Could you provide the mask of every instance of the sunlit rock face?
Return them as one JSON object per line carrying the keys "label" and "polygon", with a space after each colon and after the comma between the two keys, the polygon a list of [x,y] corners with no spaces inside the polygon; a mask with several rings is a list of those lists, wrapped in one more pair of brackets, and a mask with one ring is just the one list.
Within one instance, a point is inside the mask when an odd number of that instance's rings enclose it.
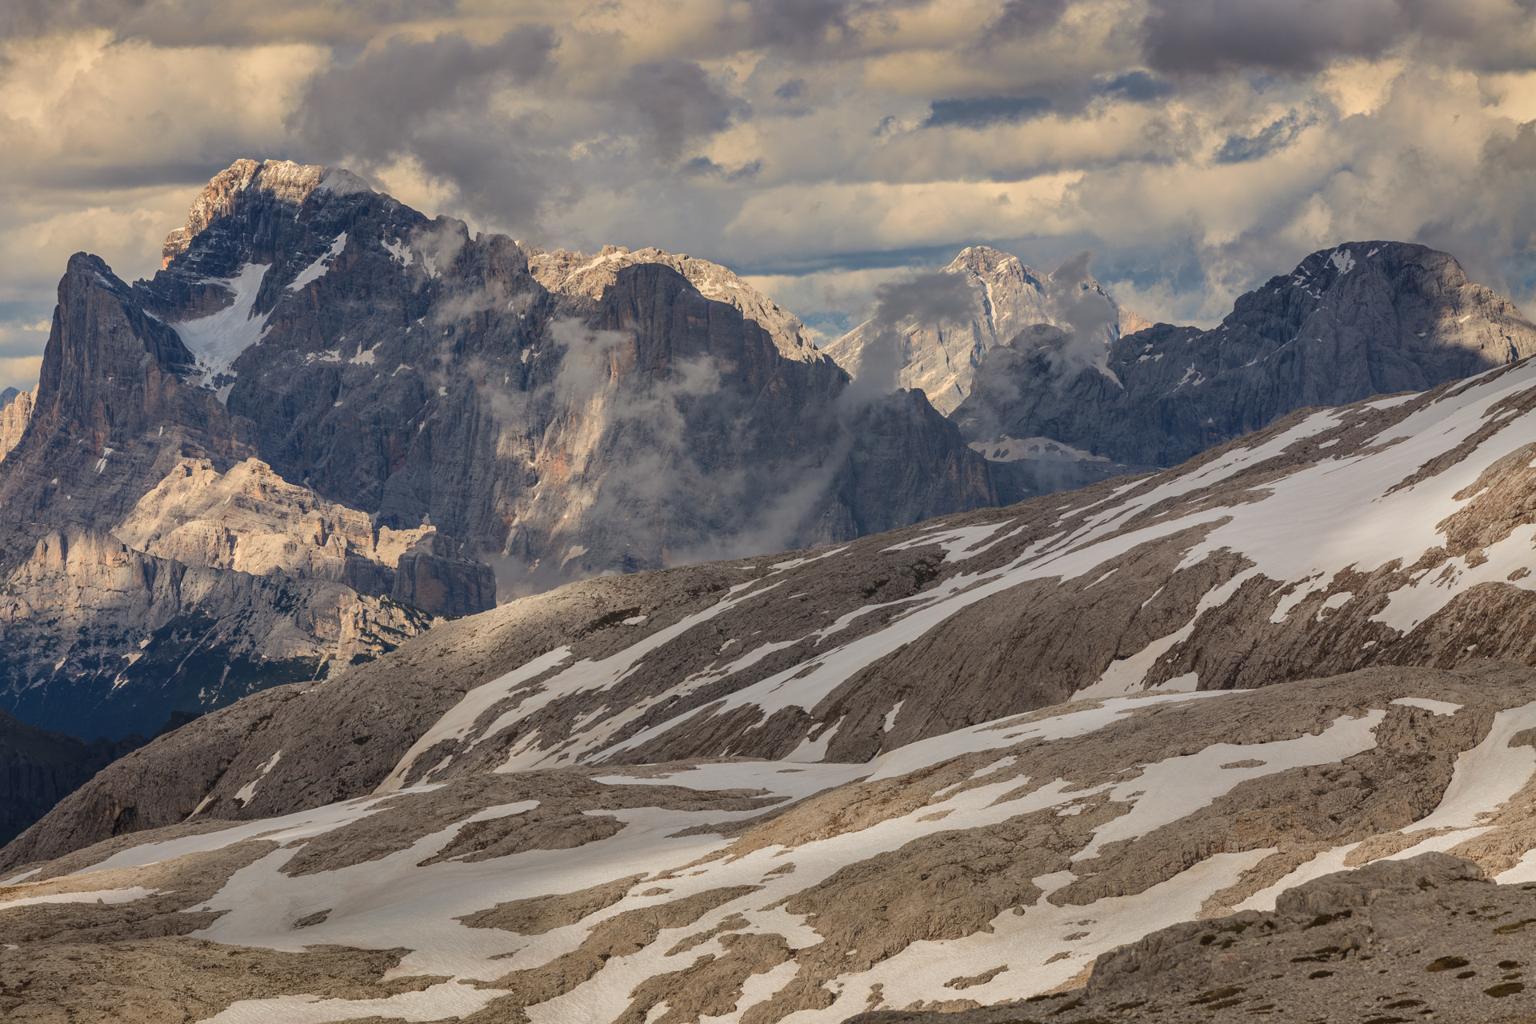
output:
{"label": "sunlit rock face", "polygon": [[[1077,291],[1088,290],[1103,301],[1108,316],[1082,339],[1090,363],[1096,354],[1102,356],[1120,335],[1119,310],[1092,278],[1062,278],[1030,268],[1013,255],[985,245],[966,247],[941,272],[963,280],[967,298],[965,315],[936,323],[917,317],[895,325],[897,380],[902,387],[923,390],[935,407],[948,416],[973,392],[976,368],[993,348],[1006,344],[1020,332],[1037,325],[1068,326],[1066,316]],[[871,319],[827,345],[825,352],[856,375],[873,359],[873,350],[885,343],[881,324]]]}

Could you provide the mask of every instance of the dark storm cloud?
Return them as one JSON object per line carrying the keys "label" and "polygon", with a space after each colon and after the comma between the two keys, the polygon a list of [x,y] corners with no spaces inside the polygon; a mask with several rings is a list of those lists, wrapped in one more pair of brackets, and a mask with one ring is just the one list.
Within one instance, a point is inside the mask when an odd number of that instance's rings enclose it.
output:
{"label": "dark storm cloud", "polygon": [[348,65],[337,65],[311,79],[297,113],[298,128],[309,138],[363,154],[386,152],[400,141],[403,128],[447,108],[475,100],[495,78],[503,77],[513,82],[527,82],[547,69],[557,41],[552,30],[541,25],[514,29],[492,44],[478,45],[457,34],[423,41],[393,39]]}
{"label": "dark storm cloud", "polygon": [[1304,129],[1315,123],[1315,118],[1305,118],[1293,111],[1268,124],[1258,131],[1250,135],[1234,134],[1225,139],[1214,155],[1215,162],[1227,164],[1246,162],[1261,159],[1290,145]]}
{"label": "dark storm cloud", "polygon": [[1400,41],[1408,27],[1397,0],[1153,0],[1144,28],[1146,57],[1151,68],[1167,72],[1218,73],[1250,68],[1284,72],[1316,71],[1338,58],[1378,56]]}
{"label": "dark storm cloud", "polygon": [[1133,70],[1113,77],[1101,85],[1099,91],[1101,95],[1144,103],[1151,102],[1169,97],[1176,91],[1173,84],[1144,70]]}
{"label": "dark storm cloud", "polygon": [[777,98],[787,101],[798,99],[802,96],[805,90],[805,83],[803,79],[795,78],[783,83],[774,90],[774,94]]}
{"label": "dark storm cloud", "polygon": [[334,66],[310,80],[291,125],[316,155],[376,166],[402,156],[414,157],[429,174],[452,183],[466,203],[478,213],[493,212],[510,224],[530,224],[558,187],[540,149],[531,143],[525,124],[516,118],[492,116],[486,107],[488,94],[499,84],[527,84],[548,72],[559,39],[546,26],[522,26],[487,44],[476,44],[457,34],[427,40],[393,39],[350,64]]}
{"label": "dark storm cloud", "polygon": [[794,55],[806,53],[822,47],[851,41],[856,35],[849,18],[857,9],[867,5],[849,0],[751,0],[747,9],[746,19],[751,45],[775,49]]}
{"label": "dark storm cloud", "polygon": [[992,39],[1010,40],[1028,36],[1052,28],[1061,18],[1068,6],[1068,0],[1007,0],[997,18],[989,24],[983,42]]}
{"label": "dark storm cloud", "polygon": [[996,123],[1018,122],[1041,116],[1052,109],[1052,100],[1041,96],[992,96],[984,97],[943,99],[931,101],[929,114],[922,127],[957,126],[971,128],[982,128]]}
{"label": "dark storm cloud", "polygon": [[663,157],[672,158],[691,140],[723,130],[742,105],[717,86],[699,64],[681,59],[637,65],[632,69],[618,90],[616,102],[639,118],[646,131],[640,133]]}
{"label": "dark storm cloud", "polygon": [[713,178],[730,183],[749,181],[761,172],[763,165],[762,160],[753,160],[734,168],[727,167],[705,156],[698,156],[684,162],[680,169],[682,173],[689,176]]}

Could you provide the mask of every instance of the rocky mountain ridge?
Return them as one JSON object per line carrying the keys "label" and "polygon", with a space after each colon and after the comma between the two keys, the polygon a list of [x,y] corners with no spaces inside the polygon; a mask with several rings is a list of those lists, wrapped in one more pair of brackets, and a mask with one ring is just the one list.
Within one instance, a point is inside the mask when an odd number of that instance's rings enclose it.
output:
{"label": "rocky mountain ridge", "polygon": [[[588,581],[439,627],[401,650],[320,685],[264,696],[257,734],[236,745],[229,737],[251,728],[231,709],[178,731],[183,744],[212,743],[231,777],[178,772],[182,789],[146,821],[176,822],[201,800],[232,815],[286,812],[295,800],[324,802],[481,771],[721,757],[860,762],[945,734],[984,737],[987,722],[1079,698],[1109,699],[1153,688],[1180,691],[1250,688],[1382,665],[1454,665],[1488,656],[1536,664],[1536,645],[1526,631],[1504,628],[1534,607],[1527,563],[1536,521],[1520,497],[1532,484],[1529,410],[1536,405],[1536,364],[1528,361],[1426,392],[1300,415],[1162,474],[945,519],[810,552]],[[134,798],[133,776],[117,781],[114,768],[61,807],[55,819],[98,839],[104,824],[89,806],[117,807]],[[266,782],[273,804],[228,805],[227,788],[280,749],[287,752]],[[340,722],[370,741],[348,749],[332,742]]]}
{"label": "rocky mountain ridge", "polygon": [[926,315],[911,315],[893,326],[869,319],[827,345],[823,351],[856,376],[878,361],[884,370],[884,353],[876,351],[887,342],[886,331],[896,328],[895,376],[901,387],[923,390],[935,408],[949,416],[971,394],[975,372],[989,351],[1035,325],[1070,326],[1071,308],[1083,291],[1102,303],[1104,316],[1082,339],[1090,364],[1103,355],[1120,335],[1119,310],[1101,286],[1081,268],[1066,267],[1051,275],[1034,270],[1013,255],[983,244],[965,248],[940,272],[963,281],[966,310],[963,316],[950,315],[938,322]]}
{"label": "rocky mountain ridge", "polygon": [[[843,538],[997,501],[985,463],[919,394],[842,401],[848,377],[804,341],[794,318],[715,264],[653,250],[584,256],[535,252],[445,218],[431,220],[336,169],[242,159],[212,179],[165,245],[162,271],[130,286],[94,256],[76,255],[64,276],[38,388],[0,412],[0,499],[9,514],[0,534],[0,611],[8,625],[0,645],[0,703],[35,721],[82,733],[158,727],[172,710],[202,711],[270,682],[312,677],[388,649],[437,620],[491,607],[497,594],[535,591],[580,576]],[[178,683],[168,685],[137,652],[166,635],[199,639],[178,653]]]}
{"label": "rocky mountain ridge", "polygon": [[1060,329],[1047,325],[1028,328],[987,351],[976,371],[973,389],[952,415],[981,451],[1003,439],[1045,438],[1124,468],[1168,467],[1304,407],[1343,405],[1377,395],[1421,390],[1536,354],[1536,329],[1508,299],[1470,280],[1453,256],[1418,245],[1372,241],[1348,243],[1311,254],[1289,274],[1278,276],[1236,300],[1233,311],[1212,331],[1161,324],[1112,340],[1105,358],[1106,373],[1062,355],[1076,346]]}

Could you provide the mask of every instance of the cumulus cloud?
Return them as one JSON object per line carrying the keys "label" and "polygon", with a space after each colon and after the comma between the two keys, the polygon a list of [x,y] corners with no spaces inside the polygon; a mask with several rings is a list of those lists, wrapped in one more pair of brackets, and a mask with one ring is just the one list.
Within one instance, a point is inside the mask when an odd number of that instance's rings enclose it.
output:
{"label": "cumulus cloud", "polygon": [[559,188],[551,154],[538,142],[528,115],[492,116],[491,106],[500,89],[523,86],[549,72],[559,37],[546,25],[522,25],[483,45],[453,32],[428,39],[393,38],[346,64],[335,64],[310,79],[290,117],[290,125],[311,151],[329,161],[356,163],[369,170],[409,157],[428,176],[450,183],[456,197],[480,216],[492,213],[500,222],[519,227],[534,223],[541,208]]}
{"label": "cumulus cloud", "polygon": [[692,61],[671,60],[637,65],[625,78],[619,91],[619,102],[636,116],[645,130],[640,137],[667,158],[675,157],[689,140],[720,131],[726,127],[737,105],[728,94],[719,89],[700,65]]}
{"label": "cumulus cloud", "polygon": [[1042,31],[1055,25],[1066,11],[1068,0],[1006,0],[1001,11],[988,27],[985,39],[989,40],[1018,38]]}
{"label": "cumulus cloud", "polygon": [[238,156],[277,156],[352,166],[421,208],[549,246],[658,245],[715,259],[751,275],[802,317],[832,333],[868,307],[880,282],[933,268],[966,243],[989,242],[1045,267],[1089,248],[1110,291],[1122,289],[1151,317],[1206,322],[1223,314],[1233,296],[1316,249],[1354,237],[1401,237],[1449,247],[1482,279],[1528,296],[1534,292],[1525,124],[1536,121],[1536,0],[1010,0],[992,5],[926,0],[611,0],[589,4],[528,0],[515,4],[420,0],[16,0],[0,7],[0,244],[0,301],[24,302],[30,321],[46,317],[63,257],[80,247],[100,251],[124,274],[145,273],[200,182]]}

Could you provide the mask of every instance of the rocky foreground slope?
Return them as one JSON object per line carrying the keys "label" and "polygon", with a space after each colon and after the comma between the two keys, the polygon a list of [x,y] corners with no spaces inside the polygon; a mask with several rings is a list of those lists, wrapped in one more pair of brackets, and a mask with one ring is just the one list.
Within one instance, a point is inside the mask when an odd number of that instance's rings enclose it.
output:
{"label": "rocky foreground slope", "polygon": [[[963,1009],[1080,986],[1096,957],[1164,928],[1174,928],[1101,962],[1088,998],[1128,988],[1135,1001],[1138,966],[1168,963],[1173,982],[1155,988],[1160,1005],[1253,1009],[1275,1001],[1276,972],[1317,999],[1330,992],[1362,1020],[1390,994],[1460,1021],[1480,1013],[1536,1009],[1522,983],[1533,897],[1515,884],[1536,880],[1531,804],[1536,798],[1536,674],[1521,666],[1382,670],[1248,691],[1142,694],[1069,705],[911,743],[864,763],[742,760],[449,774],[448,779],[242,822],[218,820],[212,804],[167,827],[111,839],[0,878],[0,1006],[15,1020],[136,1021],[837,1021],[879,1007]],[[1428,867],[1390,893],[1347,881],[1290,889],[1344,868],[1447,850],[1471,863]],[[1448,898],[1420,914],[1372,920],[1368,905],[1416,898],[1483,873],[1509,884]],[[294,754],[285,750],[238,774],[237,801],[256,807]],[[1288,955],[1266,978],[1237,979],[1230,959],[1263,939]],[[1378,957],[1375,931],[1390,931],[1391,955]],[[1465,908],[1469,917],[1440,928],[1438,915]],[[1077,1001],[1047,1003],[1064,1020]]]}
{"label": "rocky foreground slope", "polygon": [[25,719],[87,736],[158,730],[171,712],[215,708],[268,683],[313,678],[388,650],[437,621],[486,609],[503,597],[586,576],[854,537],[997,501],[985,463],[918,393],[853,396],[847,375],[802,339],[798,321],[720,266],[657,250],[545,253],[442,217],[433,221],[339,170],[243,159],[211,180],[165,245],[165,267],[151,280],[125,284],[98,258],[78,253],[65,271],[38,386],[0,408],[0,705]]}
{"label": "rocky foreground slope", "polygon": [[1157,932],[1101,958],[1084,987],[1011,1005],[965,1011],[876,1011],[853,1019],[858,1024],[1096,1024],[1112,1020],[1172,1024],[1211,1020],[1368,1021],[1391,1024],[1430,1019],[1481,1024],[1529,1020],[1536,1001],[1532,993],[1531,905],[1536,899],[1536,883],[1493,885],[1474,863],[1444,854],[1428,853],[1405,860],[1384,860],[1309,882],[1279,896],[1274,911],[1249,911],[1223,918],[1187,923]]}

